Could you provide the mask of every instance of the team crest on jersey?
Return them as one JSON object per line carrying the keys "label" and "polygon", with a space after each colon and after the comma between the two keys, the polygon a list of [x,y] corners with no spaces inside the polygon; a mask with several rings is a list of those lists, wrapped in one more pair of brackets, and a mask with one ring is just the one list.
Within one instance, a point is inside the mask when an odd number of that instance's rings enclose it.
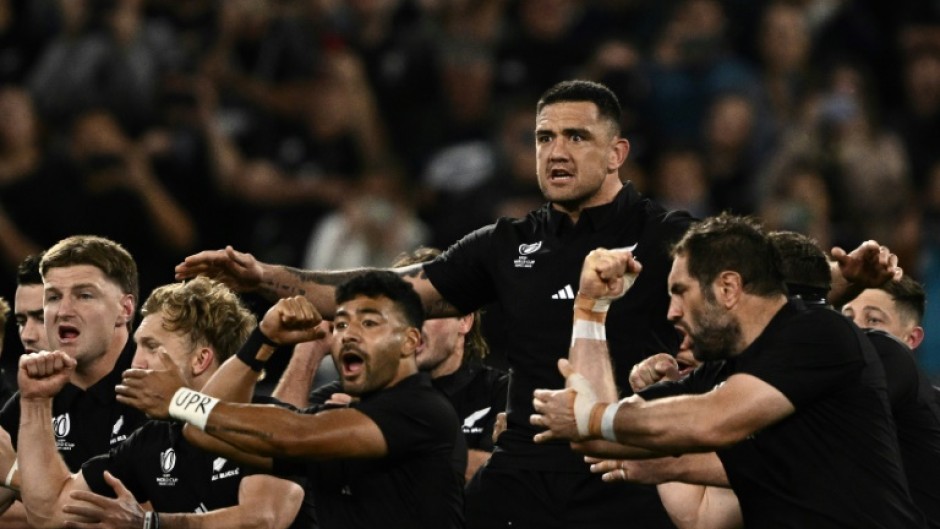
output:
{"label": "team crest on jersey", "polygon": [[462,427],[463,434],[479,434],[483,432],[483,425],[479,422],[488,415],[492,407],[487,407],[485,408],[474,412],[465,418]]}
{"label": "team crest on jersey", "polygon": [[227,462],[227,459],[219,457],[214,460],[212,465],[213,469],[213,473],[211,479],[213,481],[239,475],[240,469],[236,468],[225,471],[222,470]]}
{"label": "team crest on jersey", "polygon": [[124,424],[124,418],[122,414],[116,421],[112,428],[112,432],[110,440],[110,445],[114,445],[126,439],[128,435],[119,433]]}
{"label": "team crest on jersey", "polygon": [[517,268],[531,268],[534,264],[535,261],[529,256],[537,252],[542,246],[542,241],[538,241],[538,242],[526,244],[527,243],[520,244],[519,249],[519,257],[514,260],[514,266]]}
{"label": "team crest on jersey", "polygon": [[174,448],[169,448],[159,454],[160,468],[162,472],[162,475],[156,478],[157,484],[160,486],[175,486],[179,478],[171,475],[171,473],[174,469],[176,464],[176,454]]}

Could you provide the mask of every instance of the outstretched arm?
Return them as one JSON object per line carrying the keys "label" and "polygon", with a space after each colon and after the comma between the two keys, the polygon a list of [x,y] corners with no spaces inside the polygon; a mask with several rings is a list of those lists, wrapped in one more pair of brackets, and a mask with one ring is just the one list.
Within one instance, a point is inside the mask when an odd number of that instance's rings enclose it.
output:
{"label": "outstretched arm", "polygon": [[[792,414],[796,408],[777,388],[751,375],[735,374],[722,385],[707,394],[678,396],[650,401],[628,398],[617,403],[609,404],[586,398],[591,392],[590,386],[574,385],[568,390],[536,390],[533,404],[537,414],[531,418],[532,424],[549,428],[535,437],[536,442],[558,439],[580,441],[603,438],[610,441],[669,454],[711,451],[733,443]],[[560,365],[563,374],[571,381],[580,375]]]}
{"label": "outstretched arm", "polygon": [[[126,370],[121,385],[116,387],[118,401],[141,410],[151,417],[178,419],[239,450],[242,454],[229,454],[235,460],[246,461],[245,456],[277,457],[315,459],[350,458],[378,458],[387,454],[387,446],[383,435],[377,424],[360,411],[353,409],[337,409],[324,411],[313,415],[302,414],[272,405],[252,405],[223,402],[204,394],[163,381],[166,371],[140,370]],[[204,435],[191,439],[198,447],[215,450],[204,443]],[[269,459],[262,468],[270,468],[271,463]]]}
{"label": "outstretched arm", "polygon": [[[239,252],[229,246],[222,250],[208,250],[189,256],[175,268],[176,279],[184,279],[200,275],[204,275],[220,280],[235,290],[256,292],[270,300],[293,296],[304,296],[312,302],[319,313],[326,319],[331,319],[335,311],[334,293],[335,287],[352,277],[365,273],[372,269],[357,269],[341,271],[310,271],[284,266],[268,264],[256,260],[251,254]],[[424,273],[422,263],[393,269],[413,286],[421,298],[428,316],[437,317],[461,316],[457,309],[445,301]]]}
{"label": "outstretched arm", "polygon": [[638,461],[596,460],[590,459],[592,473],[602,473],[605,482],[625,481],[646,484],[655,484],[667,513],[679,529],[736,529],[743,526],[740,509],[736,496],[730,488],[724,468],[714,452],[702,454],[687,454],[682,456]]}

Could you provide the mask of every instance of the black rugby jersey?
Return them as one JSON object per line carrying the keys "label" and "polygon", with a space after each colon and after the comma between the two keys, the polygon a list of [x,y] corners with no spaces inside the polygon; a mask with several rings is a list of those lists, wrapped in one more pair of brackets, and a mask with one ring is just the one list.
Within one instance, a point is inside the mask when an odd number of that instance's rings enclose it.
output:
{"label": "black rugby jersey", "polygon": [[[90,458],[106,452],[125,439],[147,419],[144,413],[132,407],[118,403],[115,397],[115,386],[121,382],[123,372],[130,367],[136,348],[134,342],[129,340],[111,372],[84,391],[68,382],[53,399],[52,415],[57,448],[71,472],[77,472],[81,465]],[[14,449],[17,445],[20,417],[20,395],[18,391],[6,404],[0,414],[0,425],[10,434]]]}
{"label": "black rugby jersey", "polygon": [[581,269],[587,253],[597,248],[630,248],[643,268],[632,288],[609,308],[606,329],[617,381],[626,381],[632,365],[657,352],[676,352],[680,337],[666,318],[668,306],[667,277],[671,267],[670,246],[681,237],[693,220],[686,212],[670,212],[639,194],[628,182],[611,203],[583,210],[576,225],[548,204],[521,219],[501,219],[464,237],[435,260],[424,265],[424,270],[441,296],[465,314],[490,304],[499,304],[507,334],[506,355],[512,371],[508,401],[508,429],[501,436],[490,466],[502,465],[505,457],[512,457],[510,467],[588,473],[582,457],[572,452],[567,442],[535,445],[531,438],[538,430],[529,424],[534,389],[564,387],[564,381],[557,369],[557,360],[568,355],[571,339],[573,301],[578,288]]}

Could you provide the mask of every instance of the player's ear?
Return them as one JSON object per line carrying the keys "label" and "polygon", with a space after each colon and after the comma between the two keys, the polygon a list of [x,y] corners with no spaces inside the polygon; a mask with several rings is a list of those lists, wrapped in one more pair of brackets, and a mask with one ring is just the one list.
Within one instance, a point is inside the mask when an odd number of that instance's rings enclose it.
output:
{"label": "player's ear", "polygon": [[210,368],[211,368],[216,357],[214,351],[209,347],[197,347],[190,362],[190,366],[193,376],[199,376]]}
{"label": "player's ear", "polygon": [[458,319],[460,320],[459,333],[464,336],[470,332],[473,327],[476,315],[474,313],[470,313]]}
{"label": "player's ear", "polygon": [[630,148],[630,144],[628,140],[618,136],[614,136],[613,144],[608,154],[608,162],[607,169],[608,173],[613,173],[618,171],[620,167],[624,164],[629,154]]}
{"label": "player's ear", "polygon": [[914,326],[908,334],[905,341],[912,350],[917,348],[923,342],[924,336],[924,331],[923,327],[919,326]]}
{"label": "player's ear", "polygon": [[740,298],[743,293],[743,281],[739,273],[734,271],[727,270],[720,273],[716,279],[714,285],[716,297],[721,304],[727,308],[734,306]]}
{"label": "player's ear", "polygon": [[408,327],[405,332],[405,335],[403,341],[402,356],[406,357],[415,355],[418,347],[422,341],[421,330],[415,327]]}
{"label": "player's ear", "polygon": [[120,301],[121,311],[116,321],[116,327],[120,327],[125,325],[133,320],[135,308],[135,297],[131,294],[124,294]]}

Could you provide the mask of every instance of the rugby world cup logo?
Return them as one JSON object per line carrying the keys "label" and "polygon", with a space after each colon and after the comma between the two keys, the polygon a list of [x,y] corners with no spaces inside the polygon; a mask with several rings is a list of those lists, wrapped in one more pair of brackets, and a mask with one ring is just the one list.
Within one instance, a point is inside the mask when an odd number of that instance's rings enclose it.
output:
{"label": "rugby world cup logo", "polygon": [[70,417],[68,413],[66,413],[53,418],[53,427],[54,433],[57,438],[64,438],[69,434],[70,430]]}
{"label": "rugby world cup logo", "polygon": [[170,448],[165,451],[160,453],[160,460],[161,468],[164,474],[170,473],[174,469],[176,461],[176,455],[174,449]]}

